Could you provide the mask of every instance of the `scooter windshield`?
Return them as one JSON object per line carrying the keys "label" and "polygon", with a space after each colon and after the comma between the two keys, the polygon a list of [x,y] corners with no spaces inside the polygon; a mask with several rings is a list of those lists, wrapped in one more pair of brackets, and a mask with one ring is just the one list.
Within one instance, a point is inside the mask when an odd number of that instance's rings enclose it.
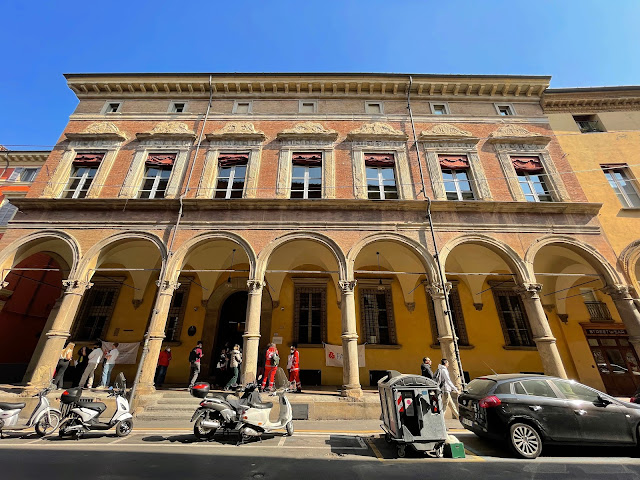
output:
{"label": "scooter windshield", "polygon": [[275,380],[275,385],[277,389],[281,389],[286,388],[289,386],[289,382],[287,376],[282,368],[278,368],[276,373]]}
{"label": "scooter windshield", "polygon": [[114,384],[114,388],[115,390],[119,390],[126,391],[126,380],[124,375],[121,371],[117,376],[115,381]]}

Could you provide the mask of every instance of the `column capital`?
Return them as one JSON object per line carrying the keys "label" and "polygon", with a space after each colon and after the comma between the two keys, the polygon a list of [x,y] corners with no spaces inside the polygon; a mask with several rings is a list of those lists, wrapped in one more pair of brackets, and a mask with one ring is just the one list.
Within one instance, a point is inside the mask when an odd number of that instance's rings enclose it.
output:
{"label": "column capital", "polygon": [[353,294],[357,282],[356,280],[353,280],[349,281],[339,281],[339,285],[341,290],[343,294]]}
{"label": "column capital", "polygon": [[265,286],[265,282],[261,280],[253,279],[247,281],[247,286],[249,295],[250,294],[254,294],[261,293],[264,286]]}
{"label": "column capital", "polygon": [[541,291],[543,286],[539,283],[524,283],[514,287],[514,290],[521,295],[524,299],[533,299],[531,300],[540,299],[539,294]]}
{"label": "column capital", "polygon": [[602,291],[607,294],[610,295],[613,300],[632,300],[629,290],[629,286],[621,284],[615,284],[613,285],[608,285],[603,288]]}
{"label": "column capital", "polygon": [[93,285],[93,283],[88,282],[75,279],[68,279],[62,281],[63,286],[66,288],[65,293],[70,294],[83,295],[84,291],[90,289]]}
{"label": "column capital", "polygon": [[173,294],[173,291],[177,290],[180,287],[181,283],[177,282],[171,282],[167,280],[157,280],[156,283],[160,291],[159,293],[162,294]]}
{"label": "column capital", "polygon": [[444,299],[445,295],[449,295],[452,288],[452,282],[445,282],[443,291],[442,284],[438,283],[432,283],[424,282],[425,289],[433,299]]}

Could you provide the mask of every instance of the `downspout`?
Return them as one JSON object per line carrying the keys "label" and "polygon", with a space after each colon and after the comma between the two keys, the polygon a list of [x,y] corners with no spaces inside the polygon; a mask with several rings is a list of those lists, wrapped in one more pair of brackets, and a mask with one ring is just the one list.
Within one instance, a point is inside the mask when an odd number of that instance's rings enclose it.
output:
{"label": "downspout", "polygon": [[[431,211],[431,207],[432,199],[427,195],[425,184],[420,155],[419,144],[416,133],[410,100],[410,95],[412,84],[412,75],[409,78],[409,87],[407,91],[407,99],[408,103],[407,108],[409,113],[414,142],[417,156],[423,195],[427,201],[426,219],[428,220],[431,236],[434,248],[434,254],[433,256],[437,266],[439,282],[443,293],[447,310],[444,313],[448,320],[453,338],[454,351],[459,372],[462,387],[464,390],[465,382],[462,364],[458,344],[458,339],[453,319],[450,313],[452,310],[446,288],[442,265],[441,265],[438,247],[433,226]],[[430,176],[430,181],[432,189],[434,192],[433,180]]]}
{"label": "downspout", "polygon": [[[183,201],[190,189],[189,185],[192,178],[194,168],[200,148],[211,107],[213,98],[212,79],[212,75],[210,75],[209,80],[210,97],[193,158],[190,165],[185,188],[179,199],[180,206],[174,227],[172,236],[168,246],[166,259],[162,265],[158,281],[158,289],[162,288],[166,273],[167,266],[173,254],[173,246],[183,213]],[[145,332],[143,348],[134,381],[129,396],[132,412],[137,399],[135,395],[139,383],[143,365],[149,350],[149,332]],[[159,295],[156,295],[152,312],[155,313],[158,307]]]}

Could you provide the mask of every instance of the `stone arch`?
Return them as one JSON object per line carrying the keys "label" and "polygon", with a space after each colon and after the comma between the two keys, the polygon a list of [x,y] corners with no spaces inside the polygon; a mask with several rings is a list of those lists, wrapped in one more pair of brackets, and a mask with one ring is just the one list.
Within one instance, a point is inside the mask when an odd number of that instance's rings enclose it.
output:
{"label": "stone arch", "polygon": [[636,266],[640,260],[640,240],[635,240],[626,247],[624,249],[621,253],[618,260],[619,265],[627,279],[629,284],[633,286],[637,294],[640,294],[640,284],[635,272]]}

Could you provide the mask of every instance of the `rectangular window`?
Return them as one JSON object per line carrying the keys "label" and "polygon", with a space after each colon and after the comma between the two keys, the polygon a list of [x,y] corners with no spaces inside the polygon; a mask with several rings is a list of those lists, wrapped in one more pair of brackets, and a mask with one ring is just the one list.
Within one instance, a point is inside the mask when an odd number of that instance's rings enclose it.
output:
{"label": "rectangular window", "polygon": [[104,338],[116,304],[121,285],[120,283],[96,283],[84,296],[81,308],[75,325],[73,339],[77,341],[93,341],[99,338]]}
{"label": "rectangular window", "polygon": [[234,103],[233,112],[231,113],[238,114],[247,114],[252,112],[252,102],[250,101],[237,101]]}
{"label": "rectangular window", "polygon": [[394,165],[395,167],[395,161],[393,153],[365,153],[364,157],[365,161],[366,175],[368,198],[381,200],[390,199],[398,199],[398,192],[396,183]]}
{"label": "rectangular window", "polygon": [[449,108],[447,103],[438,103],[430,102],[431,113],[435,115],[447,115],[450,113]]}
{"label": "rectangular window", "polygon": [[237,154],[235,153],[229,154],[221,153],[218,158],[219,164],[217,183],[214,198],[225,199],[238,198],[242,198],[244,189],[247,165],[249,157],[248,153]]}
{"label": "rectangular window", "polygon": [[438,155],[438,158],[442,173],[445,191],[448,200],[474,200],[475,198],[470,179],[470,167],[468,159],[466,155]]}
{"label": "rectangular window", "polygon": [[299,103],[299,113],[305,113],[309,114],[316,113],[317,111],[317,102],[315,101],[308,101],[300,100]]}
{"label": "rectangular window", "polygon": [[391,287],[382,285],[382,289],[366,288],[360,288],[360,298],[361,312],[365,337],[365,341],[370,344],[397,344],[396,339],[392,300],[391,291]]}
{"label": "rectangular window", "polygon": [[78,153],[73,162],[72,172],[68,183],[62,194],[62,198],[69,198],[74,199],[85,198],[91,186],[93,179],[97,173],[101,162],[105,153]]}
{"label": "rectangular window", "polygon": [[503,332],[507,346],[535,346],[529,322],[524,307],[522,300],[518,293],[504,289],[493,288],[492,290]]}
{"label": "rectangular window", "polygon": [[628,166],[625,164],[611,164],[607,165],[600,165],[610,185],[613,189],[621,203],[624,207],[633,208],[640,208],[640,197],[632,181],[627,172]]}
{"label": "rectangular window", "polygon": [[153,199],[160,198],[164,198],[171,174],[172,168],[176,158],[176,154],[149,154],[145,166],[145,173],[142,182],[139,198]]}
{"label": "rectangular window", "polygon": [[6,226],[12,219],[16,213],[18,209],[7,200],[5,200],[0,208],[0,226]]}
{"label": "rectangular window", "polygon": [[118,113],[120,110],[121,106],[121,102],[107,102],[103,108],[103,113]]}
{"label": "rectangular window", "polygon": [[552,202],[553,198],[547,183],[543,165],[539,157],[535,156],[516,157],[512,155],[511,159],[513,166],[517,174],[519,183],[521,187],[526,200],[530,202]]}
{"label": "rectangular window", "polygon": [[515,115],[514,107],[510,104],[494,104],[495,107],[498,114],[502,116],[511,116]]}
{"label": "rectangular window", "polygon": [[383,114],[383,103],[381,102],[372,102],[369,101],[365,102],[365,112],[368,114]]}
{"label": "rectangular window", "polygon": [[293,153],[292,158],[291,198],[307,199],[316,198],[322,198],[322,153]]}
{"label": "rectangular window", "polygon": [[305,344],[320,344],[326,341],[326,287],[317,287],[295,286],[294,335],[295,341]]}
{"label": "rectangular window", "polygon": [[574,115],[573,117],[580,130],[581,134],[582,133],[604,132],[604,129],[600,123],[597,115]]}
{"label": "rectangular window", "polygon": [[[457,281],[452,281],[452,288],[449,294],[449,303],[452,310],[451,315],[455,328],[455,332],[458,338],[458,344],[462,346],[469,346],[469,341],[460,298],[457,285]],[[429,296],[428,306],[433,342],[434,345],[439,345],[439,333],[434,309],[435,309],[433,301]]]}
{"label": "rectangular window", "polygon": [[34,181],[36,176],[40,169],[38,168],[23,168],[21,174],[20,172],[19,181],[22,182],[29,182],[29,183]]}
{"label": "rectangular window", "polygon": [[170,106],[169,113],[181,113],[185,112],[186,108],[186,103],[184,102],[171,102]]}
{"label": "rectangular window", "polygon": [[168,314],[167,321],[165,328],[165,342],[179,341],[183,322],[185,314],[190,287],[190,282],[181,280],[180,281],[180,287],[174,292]]}

